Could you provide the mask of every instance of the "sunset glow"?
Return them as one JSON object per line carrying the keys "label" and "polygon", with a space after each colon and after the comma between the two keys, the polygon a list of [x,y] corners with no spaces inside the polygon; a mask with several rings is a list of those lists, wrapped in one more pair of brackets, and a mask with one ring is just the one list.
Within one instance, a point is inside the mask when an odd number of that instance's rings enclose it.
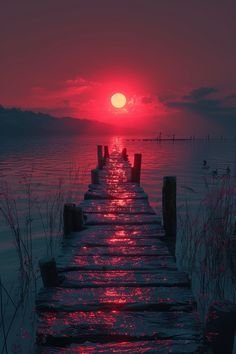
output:
{"label": "sunset glow", "polygon": [[113,107],[118,108],[122,108],[126,105],[127,101],[126,96],[124,94],[120,93],[114,93],[116,94],[112,95],[111,100],[111,104],[112,102]]}

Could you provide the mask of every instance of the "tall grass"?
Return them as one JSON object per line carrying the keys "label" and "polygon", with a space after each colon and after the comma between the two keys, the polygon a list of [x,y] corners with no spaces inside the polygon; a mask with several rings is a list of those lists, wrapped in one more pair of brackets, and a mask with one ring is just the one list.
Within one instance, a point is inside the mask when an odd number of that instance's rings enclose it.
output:
{"label": "tall grass", "polygon": [[236,197],[235,178],[228,176],[223,176],[215,178],[209,176],[204,178],[205,192],[205,196],[199,203],[197,210],[193,210],[189,202],[186,202],[181,211],[179,218],[178,233],[177,258],[181,267],[190,275],[202,318],[204,320],[211,302],[219,300],[230,300],[235,301],[235,290],[233,284],[234,270],[232,266],[232,236],[235,232],[236,204]]}
{"label": "tall grass", "polygon": [[[27,200],[28,208],[27,206],[27,211],[22,220],[21,210],[18,206],[17,199],[14,192],[10,187],[7,181],[3,181],[1,185],[0,200],[0,213],[11,232],[17,255],[19,264],[19,268],[20,282],[19,280],[21,297],[22,301],[29,285],[31,278],[35,276],[32,260],[33,256],[32,239],[32,230],[31,226],[32,220],[31,211],[31,207],[28,203],[32,202]],[[31,193],[29,198],[32,198]],[[21,224],[24,223],[24,226]]]}
{"label": "tall grass", "polygon": [[[37,290],[37,281],[39,278],[39,273],[37,257],[37,252],[34,243],[40,232],[45,242],[44,255],[55,256],[62,237],[62,226],[63,204],[66,202],[77,201],[77,194],[85,171],[80,170],[77,166],[71,165],[69,172],[64,179],[60,178],[56,181],[54,186],[46,186],[35,182],[34,171],[24,175],[20,178],[19,183],[11,188],[7,180],[1,180],[0,185],[0,221],[3,220],[11,234],[17,255],[19,275],[19,280],[11,292],[4,283],[0,279],[0,343],[3,338],[3,343],[0,347],[0,353],[10,353],[9,346],[13,329],[19,321],[19,316],[23,316],[28,310],[30,302],[33,307]],[[16,346],[19,354],[20,352],[21,344]],[[43,189],[44,193],[39,194],[39,189]]]}

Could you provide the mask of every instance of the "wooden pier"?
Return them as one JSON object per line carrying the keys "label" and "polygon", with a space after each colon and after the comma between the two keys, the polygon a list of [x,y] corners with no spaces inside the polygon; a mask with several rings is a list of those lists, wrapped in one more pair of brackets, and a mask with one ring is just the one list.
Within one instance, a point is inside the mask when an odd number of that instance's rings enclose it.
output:
{"label": "wooden pier", "polygon": [[[38,316],[37,339],[37,353],[156,353],[164,354],[171,353],[204,353],[201,331],[196,315],[195,304],[186,275],[177,270],[174,259],[170,254],[165,242],[165,234],[159,218],[149,204],[148,197],[139,184],[141,157],[136,157],[136,165],[132,168],[125,151],[121,152],[115,149],[110,155],[106,147],[105,156],[101,162],[101,148],[98,148],[98,168],[92,171],[92,182],[82,203],[78,205],[66,205],[64,216],[66,227],[61,255],[56,260],[58,278],[40,291],[37,299],[36,308]],[[84,223],[81,217],[81,209],[85,214]],[[54,269],[49,278],[57,276]]]}

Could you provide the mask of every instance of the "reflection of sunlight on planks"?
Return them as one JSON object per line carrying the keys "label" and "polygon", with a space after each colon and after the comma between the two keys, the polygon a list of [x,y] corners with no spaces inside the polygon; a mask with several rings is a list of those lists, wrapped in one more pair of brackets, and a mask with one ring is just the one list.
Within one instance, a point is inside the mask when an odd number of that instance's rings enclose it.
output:
{"label": "reflection of sunlight on planks", "polygon": [[[39,320],[37,335],[37,341],[40,353],[108,353],[112,352],[123,353],[142,353],[149,350],[154,353],[198,353],[202,346],[200,329],[195,317],[195,303],[190,290],[187,275],[177,270],[174,259],[170,254],[164,242],[165,237],[159,218],[150,206],[147,196],[139,185],[140,168],[136,171],[132,170],[125,151],[121,154],[117,145],[102,167],[98,165],[99,183],[90,184],[84,200],[80,205],[86,215],[85,228],[79,232],[72,232],[64,239],[62,253],[57,260],[57,267],[63,279],[59,287],[46,288],[40,291],[37,301],[37,309]],[[101,147],[98,157],[101,166]],[[133,177],[138,183],[132,182]]]}

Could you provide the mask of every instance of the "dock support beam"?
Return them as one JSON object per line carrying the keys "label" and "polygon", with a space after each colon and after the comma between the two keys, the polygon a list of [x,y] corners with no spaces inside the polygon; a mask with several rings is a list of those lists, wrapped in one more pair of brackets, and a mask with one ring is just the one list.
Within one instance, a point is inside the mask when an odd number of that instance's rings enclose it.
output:
{"label": "dock support beam", "polygon": [[98,169],[94,169],[92,170],[91,171],[91,183],[94,184],[99,184],[99,171]]}
{"label": "dock support beam", "polygon": [[175,241],[176,239],[177,225],[176,204],[176,177],[174,176],[167,176],[163,178],[162,200],[163,225],[165,230],[166,237]]}
{"label": "dock support beam", "polygon": [[109,158],[110,154],[109,156],[109,147],[108,146],[104,146],[104,159],[105,159]]}
{"label": "dock support beam", "polygon": [[58,286],[60,282],[59,279],[57,269],[56,262],[54,258],[52,258],[46,259],[46,258],[39,261],[39,266],[43,284],[45,288],[50,287]]}
{"label": "dock support beam", "polygon": [[98,164],[98,168],[101,169],[103,168],[103,147],[102,145],[98,145],[97,148],[97,154]]}
{"label": "dock support beam", "polygon": [[123,159],[126,161],[128,160],[127,149],[125,148],[124,147],[121,154]]}
{"label": "dock support beam", "polygon": [[64,223],[64,237],[65,237],[72,232],[80,231],[83,229],[84,223],[84,217],[82,209],[83,208],[77,207],[76,208],[76,204],[72,203],[68,203],[64,205],[63,219]]}
{"label": "dock support beam", "polygon": [[215,354],[232,354],[233,352],[235,331],[236,331],[236,304],[226,301],[222,302],[216,302],[211,305],[209,309],[207,319],[205,336],[212,349]]}
{"label": "dock support beam", "polygon": [[132,174],[131,178],[132,182],[134,182],[140,184],[141,172],[142,155],[143,154],[135,154],[134,157],[134,166],[132,168],[131,174]]}

